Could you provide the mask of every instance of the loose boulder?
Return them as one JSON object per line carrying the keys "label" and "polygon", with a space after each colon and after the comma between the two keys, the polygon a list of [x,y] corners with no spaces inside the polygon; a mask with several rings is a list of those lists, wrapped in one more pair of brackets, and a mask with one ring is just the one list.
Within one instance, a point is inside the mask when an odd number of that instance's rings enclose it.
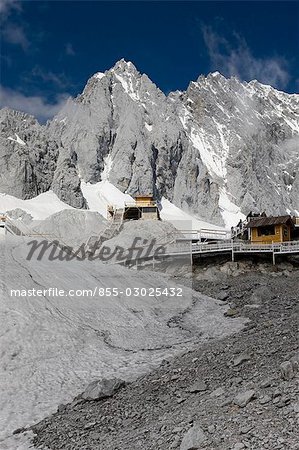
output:
{"label": "loose boulder", "polygon": [[238,394],[234,399],[234,403],[240,407],[242,408],[246,406],[251,400],[255,398],[255,390],[249,390]]}
{"label": "loose boulder", "polygon": [[114,379],[107,379],[97,380],[89,384],[81,396],[84,400],[89,401],[100,400],[104,398],[111,397],[126,383],[122,380],[116,378]]}
{"label": "loose boulder", "polygon": [[197,424],[195,423],[188,431],[185,435],[182,441],[180,448],[180,450],[199,450],[204,442],[206,441],[206,437],[204,432],[201,427]]}

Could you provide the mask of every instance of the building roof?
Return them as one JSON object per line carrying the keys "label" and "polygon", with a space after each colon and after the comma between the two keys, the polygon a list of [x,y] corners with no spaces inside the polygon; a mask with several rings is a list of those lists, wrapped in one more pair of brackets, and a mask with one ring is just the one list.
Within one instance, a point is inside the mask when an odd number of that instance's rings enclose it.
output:
{"label": "building roof", "polygon": [[135,199],[144,198],[153,199],[153,195],[149,194],[139,194],[134,196]]}
{"label": "building roof", "polygon": [[285,215],[287,216],[266,217],[264,217],[252,218],[247,225],[247,228],[257,228],[266,226],[277,225],[288,224],[293,225],[293,221],[291,216],[289,215]]}

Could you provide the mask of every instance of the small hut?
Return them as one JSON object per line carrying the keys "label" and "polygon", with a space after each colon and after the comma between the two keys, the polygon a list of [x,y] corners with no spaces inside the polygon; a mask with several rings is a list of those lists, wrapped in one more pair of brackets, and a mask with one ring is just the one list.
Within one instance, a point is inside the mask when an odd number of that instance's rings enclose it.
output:
{"label": "small hut", "polygon": [[287,215],[286,216],[266,217],[259,217],[257,218],[253,217],[248,221],[247,227],[249,231],[249,238],[251,243],[258,244],[262,244],[275,242],[278,243],[291,240],[292,233],[294,229],[294,222],[291,216]]}
{"label": "small hut", "polygon": [[134,197],[135,201],[134,203],[125,205],[124,220],[128,219],[149,220],[159,220],[159,212],[157,204],[152,195],[148,194],[141,194]]}
{"label": "small hut", "polygon": [[5,227],[6,217],[5,215],[0,213],[0,227]]}
{"label": "small hut", "polygon": [[123,220],[158,220],[160,219],[158,206],[152,195],[148,194],[142,194],[134,196],[134,202],[129,203],[125,203],[123,208],[116,208],[112,205],[108,205],[108,218],[113,218],[117,214],[122,214]]}

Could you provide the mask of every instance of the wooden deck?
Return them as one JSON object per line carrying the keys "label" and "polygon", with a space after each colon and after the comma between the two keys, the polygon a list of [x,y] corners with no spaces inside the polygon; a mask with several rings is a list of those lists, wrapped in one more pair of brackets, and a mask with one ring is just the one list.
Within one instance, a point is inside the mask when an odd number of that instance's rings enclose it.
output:
{"label": "wooden deck", "polygon": [[281,243],[265,244],[254,244],[238,241],[232,241],[209,243],[192,243],[192,240],[188,243],[184,240],[173,243],[167,247],[166,255],[169,256],[191,255],[221,254],[230,253],[233,261],[236,254],[261,254],[265,253],[272,254],[273,260],[273,264],[275,264],[275,255],[299,254],[299,241],[289,241]]}
{"label": "wooden deck", "polygon": [[[299,254],[299,240],[268,244],[253,244],[239,240],[239,241],[228,240],[229,232],[218,230],[213,230],[203,229],[198,231],[190,231],[180,232],[178,236],[167,242],[161,242],[158,238],[156,246],[154,246],[152,256],[148,256],[149,259],[153,258],[153,255],[157,247],[165,247],[165,256],[174,257],[189,256],[192,261],[193,256],[208,255],[230,254],[233,262],[236,254],[272,254],[273,265],[275,262],[276,255],[290,255]],[[7,216],[5,223],[6,232],[19,236],[32,236],[43,238],[52,241],[60,241],[62,247],[66,246],[58,237],[35,233],[27,226],[24,223],[10,220]],[[118,220],[116,226],[119,227]],[[146,245],[142,248],[146,249]],[[107,237],[108,240],[111,236]]]}

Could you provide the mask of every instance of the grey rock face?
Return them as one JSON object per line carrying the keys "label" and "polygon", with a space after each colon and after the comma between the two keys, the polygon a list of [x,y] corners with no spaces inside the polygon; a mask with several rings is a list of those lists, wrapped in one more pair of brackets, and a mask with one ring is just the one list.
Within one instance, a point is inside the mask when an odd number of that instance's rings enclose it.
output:
{"label": "grey rock face", "polygon": [[20,220],[27,224],[29,224],[32,222],[33,218],[32,216],[25,211],[19,208],[17,208],[13,210],[6,211],[6,213],[11,219],[16,220]]}
{"label": "grey rock face", "polygon": [[50,189],[53,178],[59,151],[57,142],[49,137],[44,128],[33,117],[23,113],[3,108],[0,112],[0,191],[24,199],[32,198]]}
{"label": "grey rock face", "polygon": [[[159,198],[164,196],[181,208],[211,222],[223,224],[222,210],[231,202],[239,206],[245,215],[251,210],[275,214],[299,211],[299,172],[298,168],[299,118],[299,96],[286,94],[257,82],[243,83],[234,78],[226,79],[217,72],[190,83],[186,92],[176,92],[165,96],[146,75],[140,74],[132,64],[121,60],[110,70],[91,77],[81,95],[69,101],[53,120],[42,126],[31,116],[6,109],[0,112],[0,162],[3,169],[0,175],[0,192],[6,192],[21,198],[30,198],[51,188],[60,199],[77,208],[88,208],[80,188],[81,180],[92,183],[107,179],[122,191],[133,195],[137,193],[152,193]],[[17,140],[15,133],[23,140],[24,145]]]}
{"label": "grey rock face", "polygon": [[61,154],[58,159],[57,169],[54,174],[51,187],[54,192],[61,200],[70,205],[76,208],[87,208],[87,203],[82,193],[80,186],[81,181],[79,179],[75,165],[72,163],[71,159],[64,158]]}
{"label": "grey rock face", "polygon": [[285,213],[287,207],[290,211],[298,208],[298,202],[293,195],[298,195],[298,143],[299,99],[298,95],[288,95],[254,81],[247,83],[241,83],[235,78],[227,79],[218,73],[198,78],[196,83],[191,82],[179,106],[179,113],[185,128],[195,145],[200,151],[213,180],[219,179],[220,190],[229,193],[229,199],[240,207],[245,214],[251,210],[265,211],[269,214]]}

